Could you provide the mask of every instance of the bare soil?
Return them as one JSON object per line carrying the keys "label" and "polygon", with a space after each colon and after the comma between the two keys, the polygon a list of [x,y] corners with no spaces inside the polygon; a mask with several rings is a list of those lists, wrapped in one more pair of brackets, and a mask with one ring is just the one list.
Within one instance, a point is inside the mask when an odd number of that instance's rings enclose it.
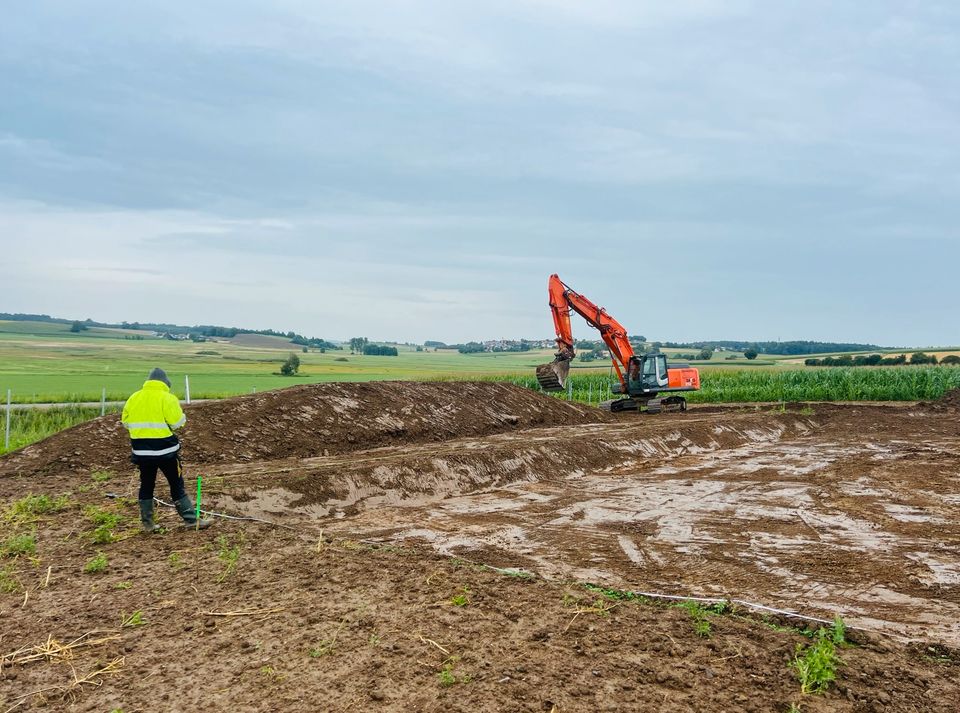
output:
{"label": "bare soil", "polygon": [[[222,520],[203,533],[178,529],[171,511],[160,512],[168,531],[149,537],[137,533],[134,472],[115,416],[97,420],[0,459],[1,540],[33,532],[37,552],[0,558],[0,656],[55,640],[65,644],[87,634],[105,641],[25,662],[0,666],[0,698],[10,710],[140,710],[693,711],[787,711],[793,703],[805,711],[957,711],[960,703],[960,416],[954,401],[898,407],[803,405],[784,410],[696,408],[686,413],[616,417],[503,384],[390,383],[310,386],[190,407],[184,441],[188,474],[204,474],[205,508],[271,522]],[[694,613],[663,601],[610,599],[584,583],[625,591],[730,598],[827,619],[839,614],[852,627],[835,683],[822,695],[802,695],[791,661],[811,640],[799,630],[814,623],[740,605],[724,613]],[[70,496],[60,512],[15,518],[10,505],[28,493]],[[120,516],[113,542],[94,543],[93,508]],[[83,572],[99,551],[108,559],[101,572]]]}

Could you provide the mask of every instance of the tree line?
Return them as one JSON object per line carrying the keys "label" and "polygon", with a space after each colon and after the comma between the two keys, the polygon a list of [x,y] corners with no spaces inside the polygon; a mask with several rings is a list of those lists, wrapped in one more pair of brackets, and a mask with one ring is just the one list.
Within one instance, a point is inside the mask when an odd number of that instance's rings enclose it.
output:
{"label": "tree line", "polygon": [[949,355],[938,361],[936,355],[929,355],[924,352],[915,352],[908,358],[905,353],[892,357],[885,357],[881,354],[859,355],[844,355],[836,357],[808,358],[803,362],[807,366],[848,367],[873,366],[926,365],[960,365],[960,356]]}

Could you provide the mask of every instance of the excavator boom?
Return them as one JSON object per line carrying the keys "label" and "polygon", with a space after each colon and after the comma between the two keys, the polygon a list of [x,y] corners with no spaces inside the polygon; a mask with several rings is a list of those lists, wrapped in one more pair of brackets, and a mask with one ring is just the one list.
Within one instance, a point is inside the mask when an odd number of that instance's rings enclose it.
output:
{"label": "excavator boom", "polygon": [[547,391],[561,390],[569,372],[569,364],[575,354],[569,311],[574,310],[589,324],[600,332],[601,337],[611,352],[612,361],[622,386],[626,389],[624,375],[628,362],[634,353],[628,339],[627,330],[604,309],[563,283],[557,274],[552,274],[548,281],[549,302],[556,332],[558,351],[555,361],[537,367],[537,376],[542,388]]}

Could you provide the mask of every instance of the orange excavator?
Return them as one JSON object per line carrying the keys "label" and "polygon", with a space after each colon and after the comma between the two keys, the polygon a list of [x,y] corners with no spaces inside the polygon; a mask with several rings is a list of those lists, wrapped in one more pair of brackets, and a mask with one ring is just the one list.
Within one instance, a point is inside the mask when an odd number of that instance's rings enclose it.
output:
{"label": "orange excavator", "polygon": [[612,363],[619,382],[613,385],[612,392],[622,396],[618,399],[602,402],[601,407],[611,411],[637,410],[653,413],[665,410],[686,410],[686,399],[676,393],[700,390],[699,371],[686,365],[668,365],[665,355],[659,353],[636,355],[629,341],[626,329],[603,309],[562,282],[556,273],[549,278],[549,301],[557,337],[558,352],[554,361],[537,367],[537,377],[543,391],[555,392],[564,390],[569,374],[570,364],[575,355],[570,319],[570,310],[575,311],[597,330],[610,351]]}

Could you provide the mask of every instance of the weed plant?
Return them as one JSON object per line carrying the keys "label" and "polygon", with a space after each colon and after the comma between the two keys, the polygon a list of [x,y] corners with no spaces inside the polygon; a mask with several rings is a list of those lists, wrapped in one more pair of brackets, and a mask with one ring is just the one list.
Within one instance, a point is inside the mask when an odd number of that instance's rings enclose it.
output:
{"label": "weed plant", "polygon": [[239,542],[231,544],[229,538],[225,535],[220,535],[216,541],[218,549],[218,558],[221,562],[223,566],[223,570],[217,580],[217,582],[222,582],[234,572],[241,553],[242,535]]}
{"label": "weed plant", "polygon": [[35,554],[36,550],[36,539],[34,534],[18,534],[10,536],[0,544],[0,557],[12,557],[27,556]]}
{"label": "weed plant", "polygon": [[135,628],[146,624],[146,620],[143,618],[143,614],[141,610],[137,610],[129,615],[122,613],[121,618],[121,626],[125,628]]}
{"label": "weed plant", "polygon": [[98,551],[96,556],[94,557],[86,563],[83,569],[84,572],[90,574],[98,573],[104,571],[108,565],[108,560],[104,552]]}
{"label": "weed plant", "polygon": [[21,590],[22,586],[19,580],[16,576],[15,570],[13,566],[8,566],[0,570],[0,593],[14,593]]}

